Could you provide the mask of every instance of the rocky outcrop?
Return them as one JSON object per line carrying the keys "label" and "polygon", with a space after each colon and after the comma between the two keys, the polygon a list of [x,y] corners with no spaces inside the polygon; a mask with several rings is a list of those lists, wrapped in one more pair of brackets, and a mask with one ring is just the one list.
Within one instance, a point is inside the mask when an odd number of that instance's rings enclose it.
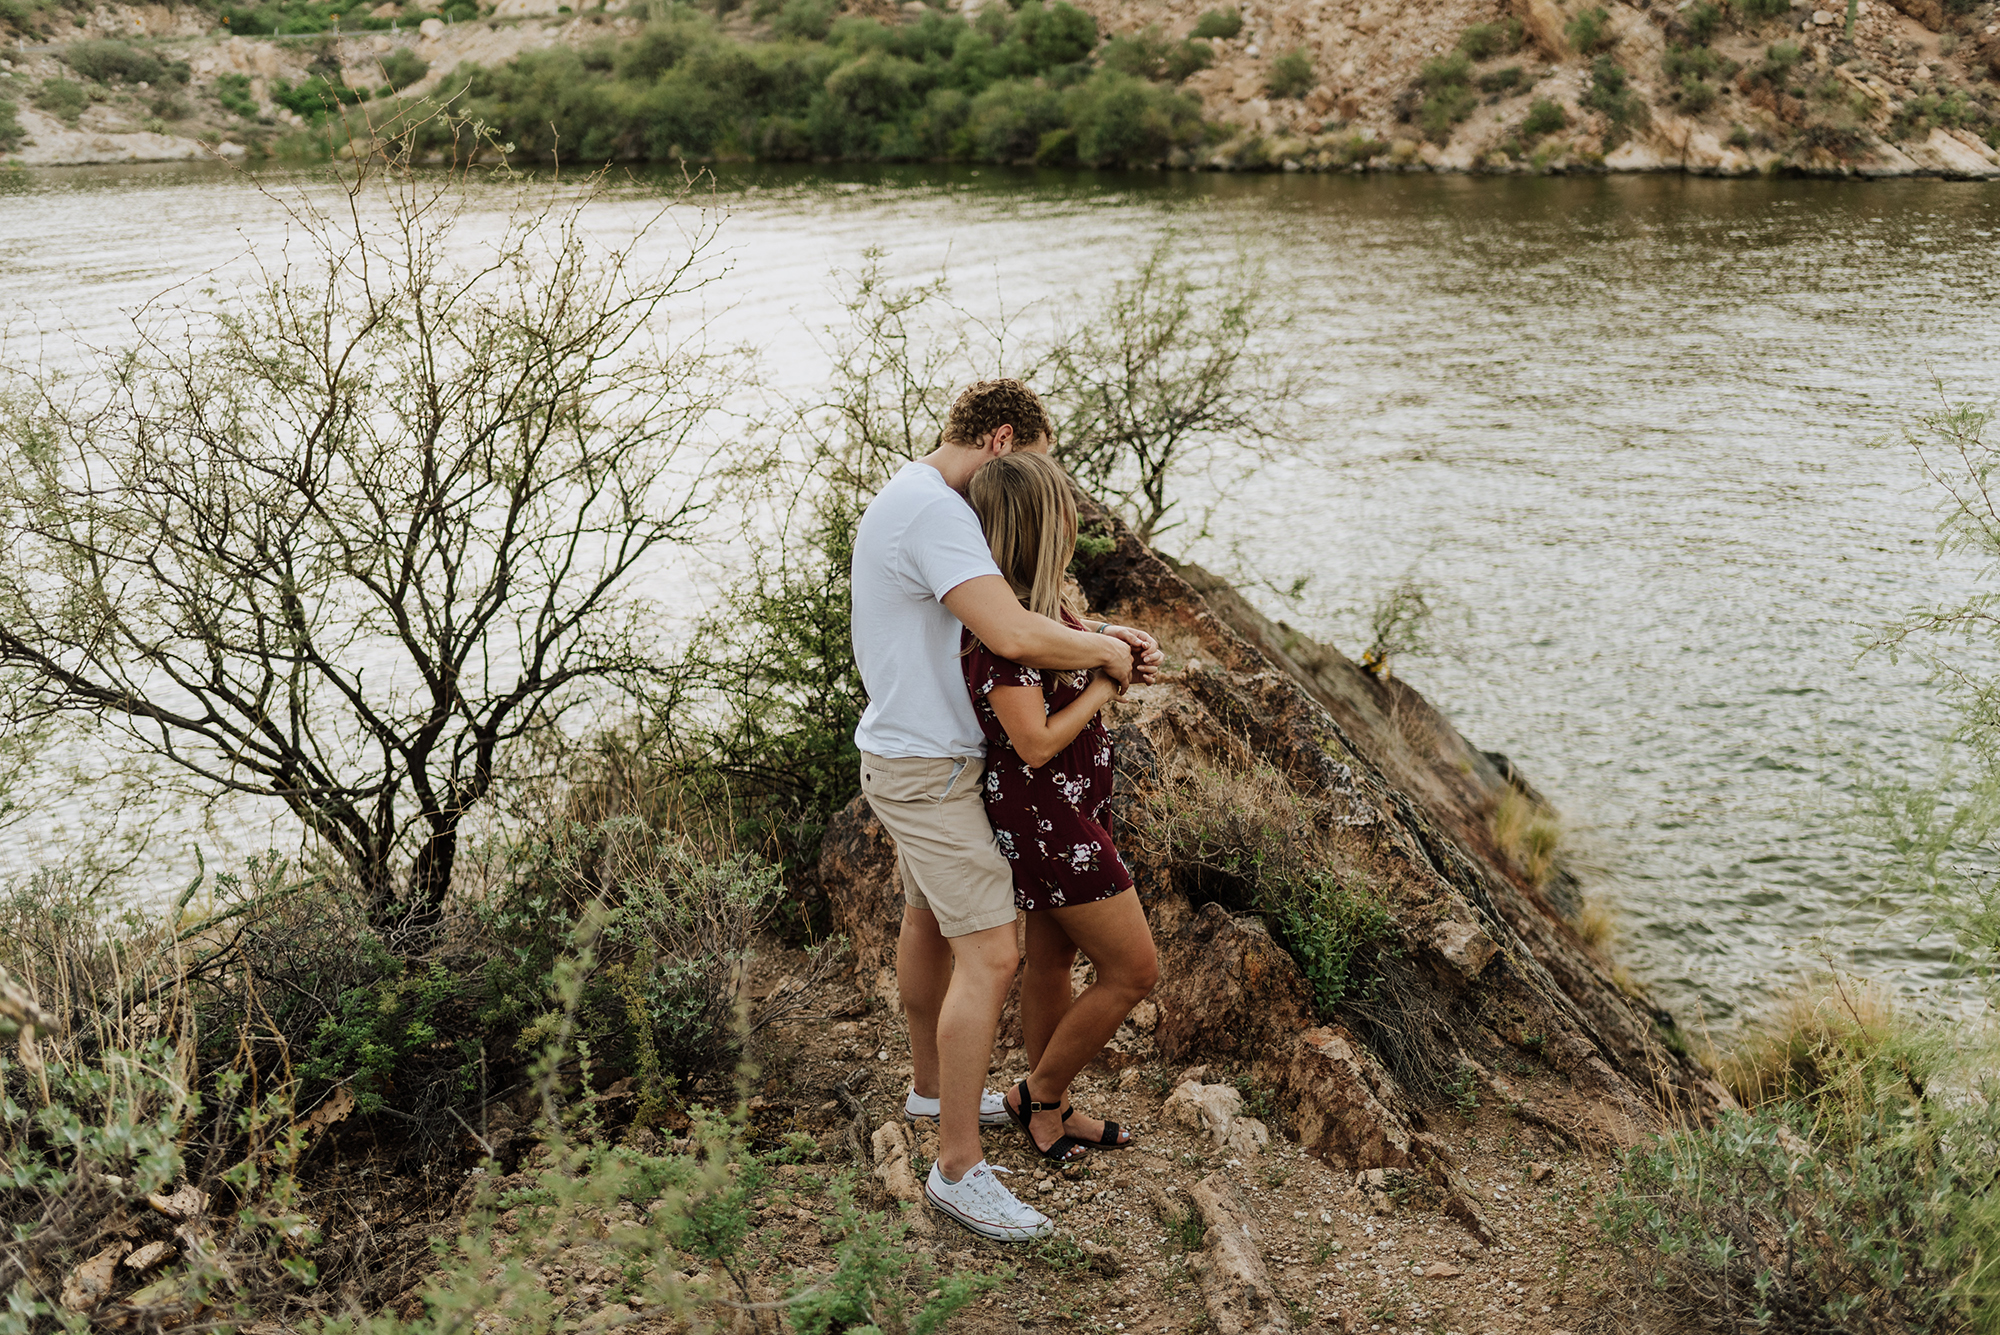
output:
{"label": "rocky outcrop", "polygon": [[[1420,1171],[1437,1183],[1478,1233],[1477,1208],[1459,1191],[1449,1149],[1427,1130],[1446,1088],[1528,1062],[1560,1074],[1569,1092],[1561,1110],[1522,1107],[1575,1139],[1624,1145],[1660,1123],[1662,1101],[1699,1109],[1726,1097],[1674,1041],[1670,1016],[1621,991],[1551,898],[1497,846],[1489,817],[1503,797],[1532,790],[1503,758],[1481,753],[1407,683],[1371,676],[1335,650],[1263,617],[1212,575],[1164,561],[1108,516],[1092,511],[1088,520],[1116,538],[1113,551],[1080,564],[1080,584],[1094,610],[1159,636],[1169,670],[1110,710],[1119,759],[1118,833],[1162,951],[1154,1043],[1171,1062],[1228,1062],[1273,1093],[1290,1134],[1328,1162],[1355,1169]],[[1266,915],[1269,867],[1248,867],[1229,850],[1257,837],[1293,878],[1326,878],[1387,911],[1391,936],[1357,958],[1366,979],[1328,1012],[1316,1006],[1314,988]],[[859,801],[829,829],[818,874],[838,929],[854,939],[858,966],[871,987],[891,962],[900,901],[889,842]]]}
{"label": "rocky outcrop", "polygon": [[[2000,11],[1988,0],[1955,13],[1937,0],[1860,0],[1851,34],[1844,4],[1817,6],[1800,0],[1764,19],[1721,4],[1722,27],[1696,36],[1687,24],[1690,4],[1659,0],[1246,0],[1240,36],[1213,41],[1214,65],[1185,81],[1211,120],[1240,130],[1236,138],[1189,156],[1183,165],[1237,168],[1482,172],[1681,171],[1710,176],[1774,172],[1851,176],[1928,175],[1980,180],[2000,175],[2000,155],[1991,146],[2000,103],[1982,77],[2000,73]],[[1213,0],[1078,0],[1115,34],[1155,27],[1170,39],[1185,35]],[[1514,23],[1524,41],[1513,50],[1484,44],[1453,95],[1440,97],[1435,66],[1472,28],[1503,29]],[[1310,58],[1316,82],[1299,96],[1278,96],[1268,87],[1274,61],[1296,51]],[[1617,65],[1638,111],[1620,110],[1625,98],[1592,96],[1598,60]],[[1800,59],[1776,77],[1727,78],[1728,68],[1755,75],[1774,43],[1796,45]],[[1666,68],[1670,49],[1703,45],[1717,58],[1688,87],[1686,67]],[[1834,91],[1844,72],[1877,81],[1883,95],[1858,102]],[[1592,50],[1575,49],[1571,26],[1594,11],[1602,33]],[[1965,132],[1947,147],[1934,139],[1936,103],[1958,96],[1945,128]],[[1529,126],[1529,110],[1538,101],[1560,107],[1562,124]]]}

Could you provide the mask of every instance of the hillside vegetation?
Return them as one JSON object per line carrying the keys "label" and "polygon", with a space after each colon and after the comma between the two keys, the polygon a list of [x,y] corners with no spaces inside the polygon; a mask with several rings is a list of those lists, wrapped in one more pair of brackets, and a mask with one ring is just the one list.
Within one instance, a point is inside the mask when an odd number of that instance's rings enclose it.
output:
{"label": "hillside vegetation", "polygon": [[[87,9],[63,0],[0,0],[0,30],[26,45],[0,73],[0,152],[43,163],[224,155],[324,156],[440,109],[479,120],[525,161],[919,161],[1209,169],[1791,172],[1812,174],[2000,176],[2000,10],[1981,0],[1857,0],[1850,10],[1812,10],[1780,0],[1703,0],[1689,5],[1479,0],[1256,0],[1204,9],[1205,0],[1033,0],[967,8],[915,0],[897,7],[860,0],[757,0],[749,6],[645,3],[576,13],[558,0],[386,4],[344,13],[341,0],[216,1],[167,9]],[[459,138],[439,123],[421,145],[435,154]]]}

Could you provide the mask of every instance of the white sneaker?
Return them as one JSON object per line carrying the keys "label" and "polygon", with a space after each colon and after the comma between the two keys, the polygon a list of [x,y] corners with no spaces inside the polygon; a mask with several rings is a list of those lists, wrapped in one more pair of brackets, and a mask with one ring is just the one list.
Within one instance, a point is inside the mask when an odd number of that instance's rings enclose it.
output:
{"label": "white sneaker", "polygon": [[[982,1091],[978,1124],[984,1126],[1006,1125],[1011,1120],[1002,1095],[989,1090]],[[936,1119],[940,1112],[940,1099],[924,1098],[918,1095],[912,1087],[907,1096],[905,1108],[906,1119],[913,1122],[922,1119]]]}
{"label": "white sneaker", "polygon": [[1022,1241],[1049,1236],[1055,1232],[1055,1223],[1014,1196],[994,1175],[1012,1171],[980,1161],[956,1183],[947,1182],[934,1161],[925,1188],[925,1196],[932,1205],[978,1235],[1004,1241]]}

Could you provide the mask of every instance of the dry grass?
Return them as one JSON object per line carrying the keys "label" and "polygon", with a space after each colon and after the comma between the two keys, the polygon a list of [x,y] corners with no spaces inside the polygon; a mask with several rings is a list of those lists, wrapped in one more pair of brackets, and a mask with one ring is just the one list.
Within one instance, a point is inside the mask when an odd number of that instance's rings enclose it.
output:
{"label": "dry grass", "polygon": [[1618,935],[1617,917],[1611,906],[1602,899],[1592,895],[1586,897],[1582,908],[1571,924],[1584,946],[1601,955],[1608,955]]}
{"label": "dry grass", "polygon": [[1883,1067],[1910,1066],[1895,1053],[1913,1040],[1888,994],[1876,983],[1831,975],[1813,980],[1777,1004],[1760,1024],[1728,1052],[1715,1055],[1714,1064],[1718,1077],[1744,1107],[1753,1108],[1779,1099],[1838,1095],[1849,1082],[1870,1075],[1878,1080]]}
{"label": "dry grass", "polygon": [[1491,831],[1499,849],[1534,887],[1542,887],[1552,869],[1562,842],[1562,828],[1555,814],[1511,787],[1496,804],[1489,819]]}

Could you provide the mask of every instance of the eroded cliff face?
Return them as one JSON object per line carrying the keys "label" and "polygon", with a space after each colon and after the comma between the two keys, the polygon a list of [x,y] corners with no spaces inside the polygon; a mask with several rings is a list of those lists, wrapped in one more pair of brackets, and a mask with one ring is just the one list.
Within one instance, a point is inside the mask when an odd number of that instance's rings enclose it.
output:
{"label": "eroded cliff face", "polygon": [[[1351,1169],[1416,1167],[1432,1175],[1478,1232],[1477,1207],[1455,1187],[1451,1151],[1428,1130],[1450,1087],[1476,1081],[1511,1099],[1505,1072],[1527,1063],[1559,1073],[1566,1093],[1520,1106],[1519,1115],[1570,1141],[1617,1147],[1662,1124],[1663,1108],[1711,1108],[1728,1097],[1682,1049],[1669,1016],[1614,984],[1608,964],[1585,945],[1553,900],[1497,842],[1489,819],[1497,804],[1524,787],[1502,758],[1482,754],[1406,683],[1374,678],[1339,653],[1264,619],[1212,575],[1168,564],[1112,519],[1094,511],[1087,520],[1115,536],[1116,549],[1081,566],[1080,583],[1094,611],[1153,632],[1168,654],[1163,679],[1114,705],[1108,718],[1118,745],[1118,835],[1163,955],[1155,1042],[1170,1061],[1230,1063],[1273,1091],[1299,1141],[1328,1162]],[[1244,846],[1244,829],[1277,836],[1261,847],[1388,910],[1390,933],[1366,953],[1348,999],[1326,1008],[1256,898],[1253,871],[1216,850]],[[839,929],[853,937],[861,978],[885,988],[901,909],[891,846],[859,800],[829,830],[819,871]]]}
{"label": "eroded cliff face", "polygon": [[[1213,43],[1214,65],[1186,79],[1210,119],[1240,128],[1238,138],[1187,157],[1189,164],[1487,171],[1614,170],[1739,175],[1777,170],[1863,176],[1930,175],[1986,180],[1999,174],[2000,11],[1988,0],[1859,0],[1851,35],[1844,1],[1791,0],[1766,18],[1748,17],[1745,5],[1718,6],[1724,18],[1712,32],[1690,18],[1701,0],[1244,0],[1242,33]],[[1109,33],[1133,33],[1155,25],[1166,37],[1181,38],[1217,0],[1079,0]],[[1470,28],[1518,22],[1520,43],[1470,62],[1456,104],[1425,65],[1450,55]],[[1314,68],[1311,88],[1298,97],[1277,97],[1266,88],[1274,61],[1291,51],[1305,51]],[[1571,24],[1601,8],[1603,29],[1589,49],[1578,49]],[[1598,61],[1607,59],[1622,74],[1625,87],[1598,92]],[[1531,108],[1544,99],[1563,113],[1559,126],[1530,120]],[[1772,62],[1773,46],[1796,46],[1796,60]]]}

